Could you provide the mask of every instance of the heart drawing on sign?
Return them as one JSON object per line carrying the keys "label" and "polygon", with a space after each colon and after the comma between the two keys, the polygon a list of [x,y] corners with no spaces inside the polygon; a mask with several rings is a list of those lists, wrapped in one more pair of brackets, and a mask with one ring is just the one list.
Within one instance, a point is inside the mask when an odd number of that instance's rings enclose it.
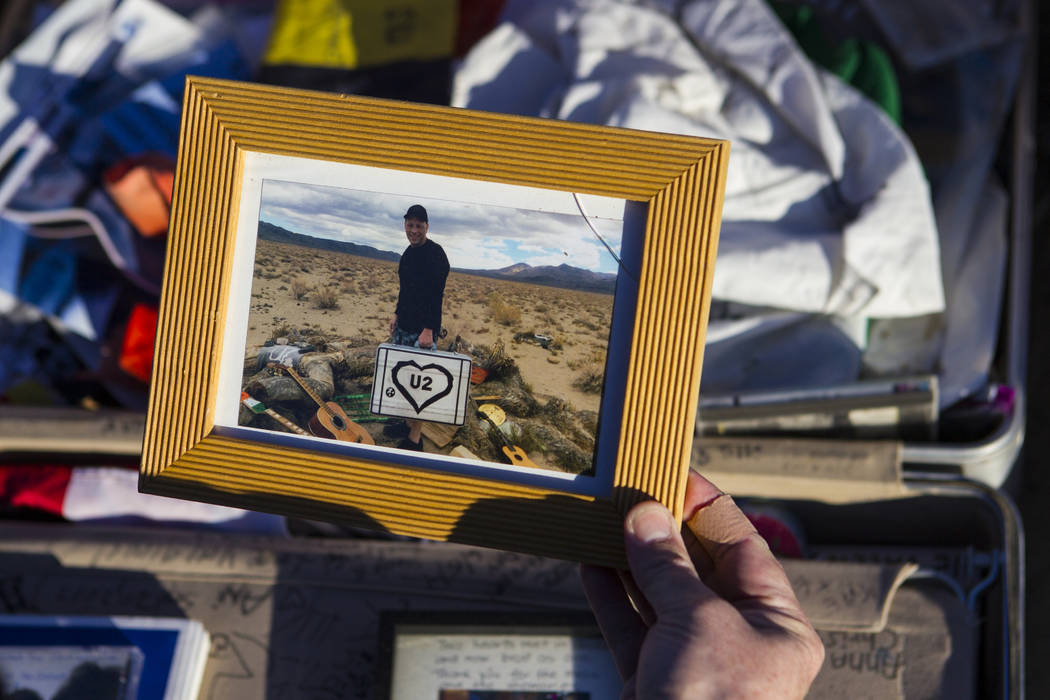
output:
{"label": "heart drawing on sign", "polygon": [[[391,373],[392,383],[411,405],[418,414],[428,406],[439,400],[451,392],[453,379],[451,373],[443,367],[432,363],[421,366],[414,361],[404,360],[396,364]],[[427,374],[427,370],[434,370],[442,375]]]}

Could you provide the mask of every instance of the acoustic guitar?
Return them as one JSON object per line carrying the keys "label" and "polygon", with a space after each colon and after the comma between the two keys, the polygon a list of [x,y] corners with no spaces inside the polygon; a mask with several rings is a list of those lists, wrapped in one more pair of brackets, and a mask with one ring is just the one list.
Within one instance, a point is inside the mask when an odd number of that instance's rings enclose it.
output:
{"label": "acoustic guitar", "polygon": [[284,371],[297,382],[300,387],[319,407],[317,412],[309,421],[307,427],[314,436],[356,443],[374,445],[374,440],[364,428],[350,420],[342,407],[333,401],[326,402],[321,399],[309,385],[292,367],[278,363],[268,363],[268,366]]}

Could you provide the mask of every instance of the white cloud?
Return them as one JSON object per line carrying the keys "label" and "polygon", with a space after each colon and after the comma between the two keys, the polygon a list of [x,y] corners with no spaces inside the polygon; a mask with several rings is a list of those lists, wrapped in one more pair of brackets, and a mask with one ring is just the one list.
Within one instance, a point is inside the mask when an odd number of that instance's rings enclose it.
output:
{"label": "white cloud", "polygon": [[[403,214],[411,204],[420,203],[428,209],[431,236],[445,248],[453,267],[493,269],[520,262],[532,265],[567,264],[590,270],[615,271],[616,264],[582,217],[506,207],[486,206],[461,202],[273,180],[265,180],[263,186],[260,218],[298,233],[373,246],[383,250],[401,251],[406,245],[403,229]],[[622,224],[605,220],[591,220],[615,251],[619,248]]]}

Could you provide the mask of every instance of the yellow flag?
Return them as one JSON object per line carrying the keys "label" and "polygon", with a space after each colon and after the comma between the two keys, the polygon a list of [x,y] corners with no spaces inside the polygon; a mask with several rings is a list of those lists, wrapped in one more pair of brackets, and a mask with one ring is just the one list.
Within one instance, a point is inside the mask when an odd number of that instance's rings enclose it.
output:
{"label": "yellow flag", "polygon": [[280,0],[276,9],[269,45],[263,61],[269,64],[289,64],[351,69],[386,64],[404,60],[421,60],[447,57],[453,54],[457,21],[457,0]]}

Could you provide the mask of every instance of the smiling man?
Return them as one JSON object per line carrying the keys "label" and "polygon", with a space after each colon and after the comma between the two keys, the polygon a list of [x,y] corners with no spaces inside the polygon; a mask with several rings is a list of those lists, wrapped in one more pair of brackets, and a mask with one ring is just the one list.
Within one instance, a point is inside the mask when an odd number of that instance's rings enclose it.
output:
{"label": "smiling man", "polygon": [[[398,267],[399,295],[395,313],[389,325],[392,343],[436,350],[436,340],[440,333],[443,297],[445,285],[450,268],[447,257],[441,246],[427,237],[429,226],[427,210],[422,206],[414,203],[404,215],[404,229],[409,245],[402,254]],[[422,450],[422,421],[407,420],[403,425],[391,426],[383,432],[396,437],[405,436],[397,446],[403,449]]]}

